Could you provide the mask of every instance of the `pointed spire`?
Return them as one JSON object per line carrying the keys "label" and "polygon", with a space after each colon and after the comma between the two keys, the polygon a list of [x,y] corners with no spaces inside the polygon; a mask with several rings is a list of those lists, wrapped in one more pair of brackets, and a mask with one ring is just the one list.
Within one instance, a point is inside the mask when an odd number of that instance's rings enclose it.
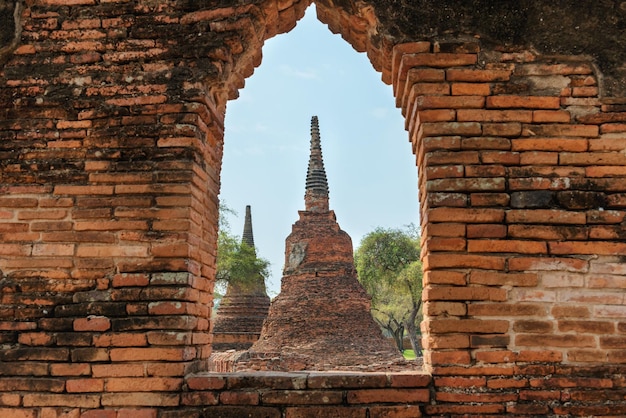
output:
{"label": "pointed spire", "polygon": [[251,209],[250,205],[246,205],[246,209],[244,227],[242,238],[242,242],[253,248],[254,248],[254,242],[252,226],[251,215]]}
{"label": "pointed spire", "polygon": [[305,210],[313,212],[329,212],[329,207],[328,201],[329,199],[329,190],[322,156],[321,143],[317,116],[313,116],[311,122],[310,158],[307,172],[305,194]]}

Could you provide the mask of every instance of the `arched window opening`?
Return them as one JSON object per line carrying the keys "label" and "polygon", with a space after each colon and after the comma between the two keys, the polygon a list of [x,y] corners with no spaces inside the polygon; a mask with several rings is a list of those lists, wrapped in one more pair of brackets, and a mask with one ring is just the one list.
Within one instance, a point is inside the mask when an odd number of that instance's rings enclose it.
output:
{"label": "arched window opening", "polygon": [[275,297],[280,291],[285,255],[285,240],[304,205],[304,190],[309,150],[309,121],[313,115],[318,116],[329,188],[330,208],[336,213],[338,225],[351,236],[354,249],[358,247],[363,237],[377,228],[401,228],[410,224],[419,225],[417,178],[414,159],[404,126],[404,119],[397,108],[390,86],[384,84],[365,54],[357,52],[337,35],[333,35],[316,17],[315,6],[311,6],[304,17],[290,33],[270,39],[263,48],[263,61],[239,92],[239,99],[228,102],[225,125],[225,142],[221,178],[220,203],[238,214],[225,213],[232,232],[239,234],[244,224],[244,207],[251,205],[254,222],[254,242],[259,256],[270,261],[270,276],[266,283],[269,296]]}

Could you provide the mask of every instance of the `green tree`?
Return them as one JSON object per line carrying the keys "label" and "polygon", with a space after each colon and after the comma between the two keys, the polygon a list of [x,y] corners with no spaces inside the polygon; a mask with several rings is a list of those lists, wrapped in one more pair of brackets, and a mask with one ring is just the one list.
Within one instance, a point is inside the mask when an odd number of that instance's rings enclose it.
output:
{"label": "green tree", "polygon": [[218,240],[217,245],[216,276],[216,281],[217,293],[224,293],[228,286],[237,286],[243,288],[257,284],[260,277],[265,281],[269,276],[269,267],[270,263],[265,259],[258,257],[254,248],[242,241],[240,237],[233,234],[230,229],[230,226],[226,218],[226,214],[235,214],[237,213],[224,204],[220,204]]}
{"label": "green tree", "polygon": [[421,354],[421,346],[417,340],[417,328],[418,316],[421,306],[422,280],[422,267],[420,261],[420,239],[415,226],[411,225],[404,229],[393,229],[377,228],[362,239],[355,253],[355,262],[359,280],[372,298],[372,313],[376,321],[393,336],[399,349],[403,350],[402,339],[406,328],[413,349],[417,355]]}

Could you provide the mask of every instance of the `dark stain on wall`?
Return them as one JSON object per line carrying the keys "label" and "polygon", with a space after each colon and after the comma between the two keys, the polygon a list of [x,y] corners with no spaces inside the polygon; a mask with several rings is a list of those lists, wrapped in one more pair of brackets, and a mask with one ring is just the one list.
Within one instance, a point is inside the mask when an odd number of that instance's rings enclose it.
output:
{"label": "dark stain on wall", "polygon": [[13,40],[15,36],[15,30],[14,13],[16,5],[15,1],[7,0],[0,0],[0,50],[8,46]]}
{"label": "dark stain on wall", "polygon": [[[626,69],[622,66],[626,59],[626,1],[604,0],[584,2],[572,0],[557,0],[549,2],[541,2],[530,0],[446,0],[364,0],[359,2],[373,5],[385,35],[391,36],[398,43],[414,41],[420,37],[429,38],[464,35],[481,37],[483,44],[511,48],[532,48],[543,54],[585,55],[593,57],[604,75],[605,95],[625,96],[626,90]],[[356,0],[336,0],[331,2],[350,12],[357,10]],[[330,3],[330,0],[318,0],[322,3]]]}

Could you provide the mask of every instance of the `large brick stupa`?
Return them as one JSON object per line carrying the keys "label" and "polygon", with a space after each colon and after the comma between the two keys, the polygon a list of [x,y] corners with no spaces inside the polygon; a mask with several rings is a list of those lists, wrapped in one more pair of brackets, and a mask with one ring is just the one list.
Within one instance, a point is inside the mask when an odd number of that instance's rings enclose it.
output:
{"label": "large brick stupa", "polygon": [[[218,308],[213,329],[213,338],[212,347],[214,351],[241,350],[246,350],[258,339],[263,322],[267,315],[270,303],[270,299],[267,293],[264,279],[260,274],[243,283],[230,283],[225,294],[222,299]],[[251,207],[247,205],[242,240],[242,244],[255,249],[251,216]]]}
{"label": "large brick stupa", "polygon": [[329,210],[329,190],[323,162],[317,117],[312,117],[310,157],[306,181],[305,210],[299,212],[299,220],[293,225],[291,234],[286,238],[285,262],[280,293],[272,302],[258,341],[235,363],[236,370],[276,370],[283,371],[306,370],[384,370],[404,362],[401,354],[384,336],[370,314],[370,299],[357,279],[353,256],[353,249],[351,237],[338,226],[334,211]]}

